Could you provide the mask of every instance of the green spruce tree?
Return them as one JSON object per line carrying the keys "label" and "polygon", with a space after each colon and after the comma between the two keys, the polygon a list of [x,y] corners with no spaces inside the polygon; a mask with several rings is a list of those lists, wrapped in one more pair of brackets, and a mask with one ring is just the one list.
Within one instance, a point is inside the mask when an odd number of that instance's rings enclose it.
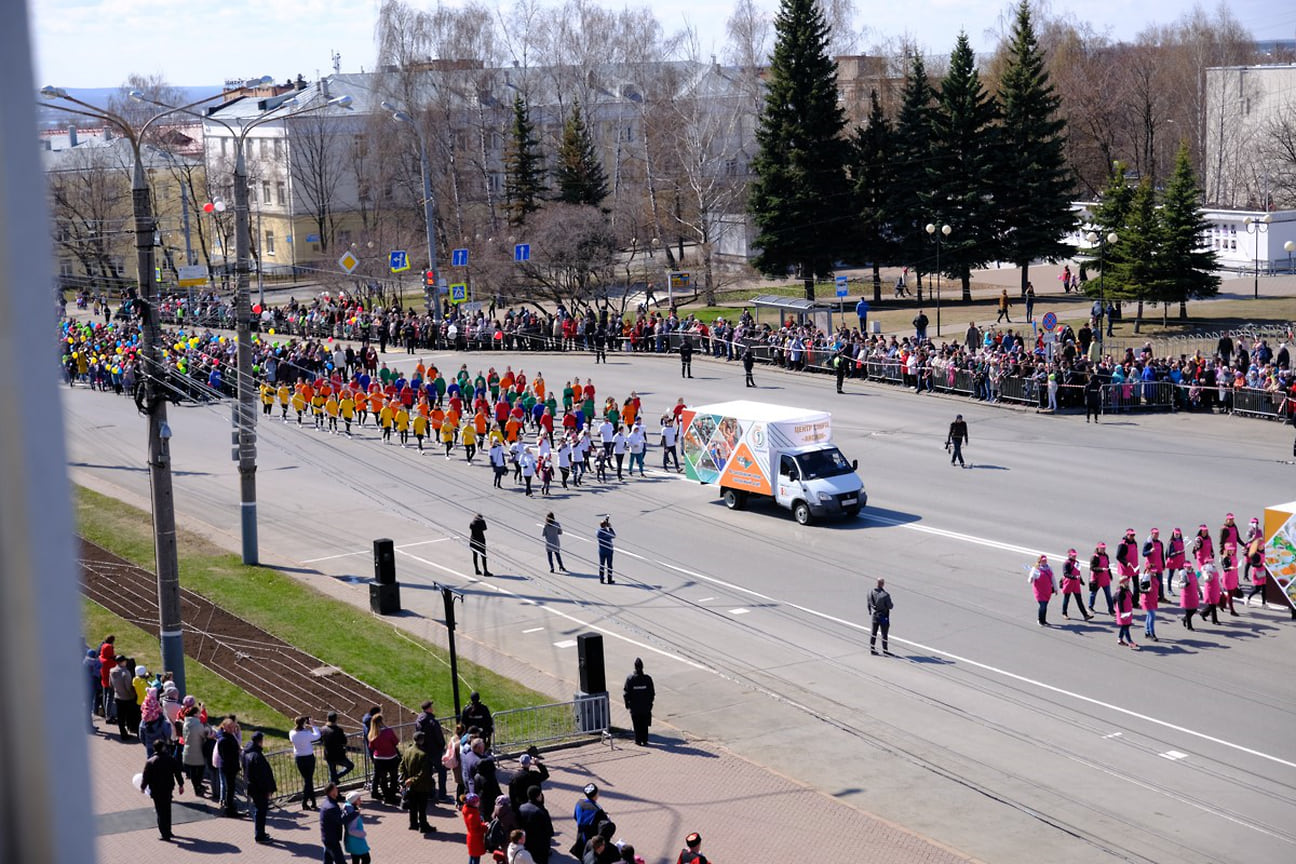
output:
{"label": "green spruce tree", "polygon": [[557,179],[560,201],[577,205],[600,206],[609,194],[606,174],[596,152],[591,135],[583,117],[580,105],[578,100],[564,126],[558,154]]}
{"label": "green spruce tree", "polygon": [[514,100],[514,115],[509,146],[505,156],[505,207],[509,224],[515,226],[522,226],[529,215],[540,209],[542,196],[547,189],[544,179],[545,173],[543,158],[525,99],[519,93]]}
{"label": "green spruce tree", "polygon": [[1187,320],[1187,300],[1217,295],[1221,280],[1215,275],[1217,256],[1204,239],[1208,226],[1201,214],[1202,193],[1192,167],[1186,142],[1180,144],[1172,175],[1165,189],[1160,215],[1162,246],[1157,258],[1164,263],[1165,291],[1160,300],[1164,305],[1167,318],[1169,303],[1179,302],[1179,319]]}
{"label": "green spruce tree", "polygon": [[999,258],[1002,229],[998,205],[994,198],[1003,164],[997,105],[985,89],[976,70],[975,57],[965,32],[958,37],[946,77],[942,80],[933,117],[931,155],[926,165],[927,192],[924,197],[926,222],[951,225],[952,233],[941,242],[940,265],[943,272],[961,281],[963,302],[971,302],[971,270]]}
{"label": "green spruce tree", "polygon": [[782,0],[775,24],[776,43],[768,75],[765,100],[756,131],[758,150],[751,167],[756,176],[749,190],[749,209],[757,227],[755,267],[767,275],[784,275],[791,266],[800,270],[807,299],[813,299],[815,276],[828,276],[835,261],[845,254],[854,217],[845,172],[849,145],[843,135],[845,116],[838,99],[836,65],[829,52],[829,29],[817,0]]}
{"label": "green spruce tree", "polygon": [[[932,116],[935,97],[921,55],[915,54],[907,72],[901,96],[901,104],[894,135],[894,173],[887,204],[897,261],[908,263],[923,261],[928,252],[930,241],[923,228],[927,222],[925,198],[928,184],[926,169],[931,150]],[[916,267],[915,279],[918,302],[922,302],[922,267]]]}
{"label": "green spruce tree", "polygon": [[895,256],[895,236],[890,221],[889,203],[895,176],[893,160],[894,132],[882,110],[878,94],[875,88],[870,95],[870,112],[866,122],[857,129],[852,140],[852,157],[850,172],[855,193],[858,218],[854,251],[861,259],[872,263],[874,303],[881,302],[880,266],[890,264]]}
{"label": "green spruce tree", "polygon": [[1021,292],[1026,292],[1029,264],[1034,260],[1056,260],[1070,254],[1072,248],[1062,240],[1074,228],[1075,218],[1071,208],[1073,186],[1064,153],[1065,123],[1060,114],[1060,98],[1053,87],[1032,25],[1029,2],[1021,0],[1013,26],[1008,60],[998,96],[1002,108],[1003,168],[999,171],[995,199],[1002,226],[1002,257],[1021,268]]}
{"label": "green spruce tree", "polygon": [[1161,256],[1164,245],[1161,222],[1156,207],[1156,198],[1150,177],[1144,177],[1134,192],[1122,227],[1117,229],[1119,239],[1107,251],[1107,271],[1104,275],[1106,297],[1124,300],[1134,300],[1138,303],[1134,332],[1139,333],[1145,301],[1159,299],[1166,289],[1166,265]]}

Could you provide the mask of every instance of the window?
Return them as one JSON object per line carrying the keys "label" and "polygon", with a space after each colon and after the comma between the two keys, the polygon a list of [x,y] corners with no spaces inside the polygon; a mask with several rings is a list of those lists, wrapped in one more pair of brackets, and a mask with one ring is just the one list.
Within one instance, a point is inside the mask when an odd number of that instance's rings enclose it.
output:
{"label": "window", "polygon": [[223,159],[227,156],[227,151],[228,139],[223,137],[219,138],[220,146],[220,154]]}
{"label": "window", "polygon": [[259,155],[261,159],[266,159],[268,156],[268,141],[264,137],[259,140]]}
{"label": "window", "polygon": [[267,230],[264,235],[264,239],[263,246],[265,254],[271,256],[275,255],[275,236],[273,231]]}
{"label": "window", "polygon": [[273,155],[276,160],[281,160],[283,148],[282,145],[282,139],[278,138],[273,138]]}
{"label": "window", "polygon": [[249,196],[249,204],[257,204],[257,190],[255,184],[249,184],[248,188]]}
{"label": "window", "polygon": [[337,232],[337,244],[338,244],[344,247],[350,247],[352,240],[352,235],[350,230],[341,230]]}
{"label": "window", "polygon": [[69,278],[75,275],[74,262],[70,259],[64,258],[59,260],[59,275],[64,278]]}
{"label": "window", "polygon": [[286,189],[284,181],[276,181],[275,187],[276,193],[276,199],[275,203],[280,206],[284,206],[286,203]]}
{"label": "window", "polygon": [[780,458],[779,474],[795,480],[799,477],[795,461],[791,456],[783,455]]}
{"label": "window", "polygon": [[270,181],[264,179],[261,184],[262,194],[262,201],[268,205],[271,201],[271,190]]}

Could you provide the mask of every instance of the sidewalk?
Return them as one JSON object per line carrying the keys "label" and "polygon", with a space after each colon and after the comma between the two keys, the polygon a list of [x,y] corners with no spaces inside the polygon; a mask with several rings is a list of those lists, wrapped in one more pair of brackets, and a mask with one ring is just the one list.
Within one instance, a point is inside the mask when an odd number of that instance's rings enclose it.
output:
{"label": "sidewalk", "polygon": [[[971,859],[859,811],[718,748],[680,738],[654,734],[652,747],[644,749],[618,741],[613,749],[598,742],[546,754],[552,777],[545,785],[546,802],[557,832],[551,862],[571,862],[566,852],[574,838],[571,813],[585,783],[595,782],[601,790],[599,802],[618,826],[616,837],[632,843],[648,864],[673,864],[687,834],[698,830],[704,838],[703,851],[717,862],[766,862],[831,860],[839,857],[886,862],[944,864]],[[257,862],[319,861],[321,854],[316,814],[290,804],[273,810],[267,823],[273,845],[254,844],[250,819],[215,818],[211,799],[196,800],[190,787],[173,802],[174,843],[159,841],[151,801],[131,788],[131,778],[144,766],[143,748],[133,739],[126,743],[100,733],[87,740],[101,864],[174,864],[178,860],[209,861],[213,855],[240,855],[242,860]],[[462,818],[445,805],[431,810],[429,818],[439,831],[425,836],[408,830],[405,813],[365,800],[364,813],[374,862],[463,862],[467,856]],[[788,758],[796,758],[797,748],[789,742]],[[517,764],[505,763],[502,767],[511,772]]]}

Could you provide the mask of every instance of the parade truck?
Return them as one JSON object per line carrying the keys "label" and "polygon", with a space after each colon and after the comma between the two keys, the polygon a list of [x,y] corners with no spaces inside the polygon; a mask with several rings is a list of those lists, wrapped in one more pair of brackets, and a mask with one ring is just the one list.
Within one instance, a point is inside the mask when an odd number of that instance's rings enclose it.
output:
{"label": "parade truck", "polygon": [[686,476],[705,485],[716,486],[729,509],[743,509],[753,497],[767,497],[792,512],[797,522],[804,525],[816,518],[832,516],[856,517],[868,499],[854,461],[848,461],[832,442],[830,413],[749,401],[733,401],[685,409],[681,416],[681,444]]}

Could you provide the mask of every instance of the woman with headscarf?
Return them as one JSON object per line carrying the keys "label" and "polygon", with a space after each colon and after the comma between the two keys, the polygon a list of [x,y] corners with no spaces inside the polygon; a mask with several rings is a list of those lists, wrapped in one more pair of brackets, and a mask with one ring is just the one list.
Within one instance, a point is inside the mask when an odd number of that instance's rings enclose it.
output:
{"label": "woman with headscarf", "polygon": [[148,688],[141,709],[141,721],[139,733],[140,742],[145,748],[148,754],[153,755],[153,742],[158,740],[167,741],[171,739],[171,724],[166,718],[155,690]]}

